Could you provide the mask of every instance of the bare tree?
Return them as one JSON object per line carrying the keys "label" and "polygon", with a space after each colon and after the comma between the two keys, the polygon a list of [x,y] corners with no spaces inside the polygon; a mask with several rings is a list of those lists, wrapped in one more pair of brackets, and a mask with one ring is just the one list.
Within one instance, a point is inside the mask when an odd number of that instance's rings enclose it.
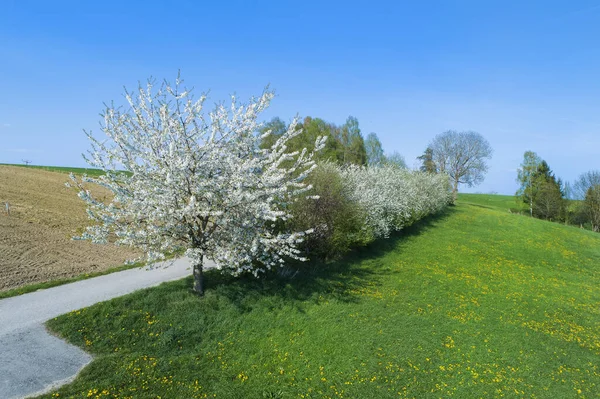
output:
{"label": "bare tree", "polygon": [[579,176],[578,180],[573,185],[575,198],[583,201],[582,206],[587,219],[589,220],[592,226],[592,230],[596,231],[600,231],[600,171],[595,170],[593,171],[589,171]]}
{"label": "bare tree", "polygon": [[589,188],[584,201],[584,208],[590,220],[593,231],[598,232],[600,231],[600,185],[596,185]]}
{"label": "bare tree", "polygon": [[491,158],[493,151],[490,145],[486,139],[478,133],[472,131],[460,132],[450,130],[436,136],[433,140],[429,147],[433,153],[433,161],[437,167],[439,172],[448,174],[451,180],[452,188],[453,200],[456,200],[459,184],[465,184],[469,186],[478,185],[484,180],[484,176],[488,169],[486,160]]}
{"label": "bare tree", "polygon": [[573,185],[573,194],[574,198],[580,200],[584,200],[587,194],[589,189],[595,186],[600,186],[600,171],[596,170],[592,170],[587,172],[580,175]]}

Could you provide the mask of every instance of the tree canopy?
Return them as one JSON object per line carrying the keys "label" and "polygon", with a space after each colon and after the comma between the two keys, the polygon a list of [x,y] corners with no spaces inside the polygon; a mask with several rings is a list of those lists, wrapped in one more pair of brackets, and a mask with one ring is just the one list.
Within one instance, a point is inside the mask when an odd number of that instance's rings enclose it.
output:
{"label": "tree canopy", "polygon": [[574,185],[575,198],[583,200],[583,210],[591,226],[593,231],[600,231],[600,171],[596,170],[592,170],[580,175]]}
{"label": "tree canopy", "polygon": [[437,168],[433,159],[433,149],[430,147],[428,147],[421,156],[417,157],[417,158],[421,163],[419,170],[423,172],[432,173],[437,173]]}
{"label": "tree canopy", "polygon": [[488,169],[487,160],[491,159],[493,151],[490,145],[486,139],[478,133],[473,131],[459,132],[450,130],[436,136],[428,147],[432,152],[432,159],[438,172],[448,174],[451,180],[452,185],[453,197],[456,200],[459,184],[465,184],[469,187],[480,184],[483,180]]}
{"label": "tree canopy", "polygon": [[[72,175],[73,182],[81,189],[79,196],[88,203],[88,213],[97,224],[88,228],[81,238],[104,243],[111,237],[116,237],[117,243],[142,249],[150,262],[164,257],[166,253],[182,248],[193,261],[194,289],[203,294],[202,268],[205,257],[214,260],[219,268],[234,274],[249,272],[254,274],[283,264],[287,258],[303,260],[296,247],[308,231],[274,232],[275,223],[290,217],[285,205],[310,188],[304,180],[315,167],[315,153],[324,147],[326,138],[314,133],[311,137],[311,150],[287,148],[287,143],[299,137],[298,120],[293,120],[287,127],[279,121],[272,121],[274,141],[267,134],[257,134],[262,128],[257,118],[270,104],[274,94],[266,89],[259,98],[252,98],[247,105],[240,104],[233,96],[230,106],[218,105],[208,115],[204,110],[205,95],[196,100],[178,78],[173,86],[166,82],[158,88],[152,79],[135,93],[126,92],[127,108],[108,106],[104,112],[102,130],[106,137],[99,139],[87,133],[93,145],[87,160],[91,166],[106,172],[97,178],[84,177],[83,181],[96,183],[110,190],[114,196],[108,203],[97,199],[83,186],[83,182]],[[266,148],[258,146],[271,140]]]}
{"label": "tree canopy", "polygon": [[[321,118],[305,117],[302,122],[298,124],[296,128],[302,130],[302,133],[289,140],[287,145],[290,150],[298,151],[304,148],[313,149],[316,137],[328,137],[324,147],[316,156],[317,161],[329,161],[341,164],[347,164],[366,165],[368,162],[367,152],[365,146],[365,142],[362,136],[358,121],[355,117],[349,116],[345,124],[340,126],[327,122]],[[276,117],[269,121],[260,130],[262,134],[271,130],[271,135],[263,139],[260,144],[260,148],[269,148],[286,130],[286,124],[280,118]]]}
{"label": "tree canopy", "polygon": [[385,165],[389,165],[397,167],[401,169],[407,169],[407,167],[406,162],[404,158],[399,152],[396,151],[392,153],[384,156],[383,163]]}
{"label": "tree canopy", "polygon": [[535,152],[530,151],[526,151],[520,167],[517,171],[517,182],[519,182],[520,186],[516,194],[523,202],[529,205],[530,215],[546,219],[553,220],[560,218],[564,211],[564,188],[561,180],[554,175],[547,162],[539,157]]}
{"label": "tree canopy", "polygon": [[534,151],[526,151],[522,162],[520,168],[517,169],[517,181],[520,185],[516,195],[529,205],[530,211],[530,215],[533,216],[533,203],[538,189],[536,184],[535,177],[542,160]]}
{"label": "tree canopy", "polygon": [[365,141],[365,147],[367,158],[367,164],[370,166],[374,166],[381,165],[385,159],[383,147],[376,133],[370,132]]}

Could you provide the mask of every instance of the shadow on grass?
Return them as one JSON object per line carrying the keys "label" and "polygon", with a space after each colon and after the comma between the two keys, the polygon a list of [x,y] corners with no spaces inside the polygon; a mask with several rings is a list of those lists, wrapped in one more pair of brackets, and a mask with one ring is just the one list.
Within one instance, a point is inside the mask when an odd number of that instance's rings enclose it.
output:
{"label": "shadow on grass", "polygon": [[[71,313],[49,321],[48,327],[70,342],[97,355],[115,355],[115,347],[119,347],[119,355],[142,351],[170,356],[182,353],[194,353],[202,343],[221,338],[225,331],[230,332],[245,328],[266,328],[261,323],[275,323],[281,314],[289,315],[290,320],[307,314],[314,306],[329,303],[362,303],[366,298],[363,294],[379,289],[385,280],[399,270],[392,265],[395,257],[401,257],[403,247],[413,238],[434,227],[458,210],[454,208],[449,208],[444,212],[424,219],[387,239],[377,241],[366,247],[356,249],[339,261],[327,263],[296,264],[288,269],[291,273],[270,273],[257,279],[250,275],[235,277],[212,270],[206,271],[206,295],[200,299],[191,293],[192,277],[163,284],[148,290],[141,290],[126,296],[98,304],[85,311]],[[155,316],[159,323],[150,323]],[[249,323],[244,327],[239,327],[240,323]],[[148,332],[159,333],[152,336]],[[251,316],[246,319],[242,315]]]}
{"label": "shadow on grass", "polygon": [[[287,267],[283,272],[273,272],[259,278],[248,275],[233,277],[212,269],[206,272],[206,290],[209,295],[213,294],[227,299],[242,312],[251,310],[248,304],[255,303],[260,297],[270,297],[280,299],[274,302],[289,304],[310,301],[318,302],[326,296],[328,300],[336,300],[346,302],[356,302],[360,300],[359,291],[369,287],[377,287],[381,280],[393,272],[391,267],[385,265],[384,256],[392,251],[398,251],[406,241],[425,232],[457,211],[455,207],[449,207],[439,213],[425,218],[385,239],[378,240],[364,247],[354,249],[340,260],[326,263],[322,262],[295,263]],[[192,282],[191,277],[185,281],[191,288]]]}

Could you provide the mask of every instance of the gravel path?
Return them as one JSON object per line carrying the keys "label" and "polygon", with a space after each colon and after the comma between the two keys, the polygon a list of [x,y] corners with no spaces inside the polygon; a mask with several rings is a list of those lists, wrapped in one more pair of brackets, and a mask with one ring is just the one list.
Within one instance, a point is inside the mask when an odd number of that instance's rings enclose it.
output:
{"label": "gravel path", "polygon": [[22,398],[47,391],[72,380],[81,369],[93,359],[89,354],[49,334],[43,325],[44,322],[59,315],[133,292],[140,289],[157,285],[163,282],[182,278],[191,274],[189,259],[184,258],[176,260],[170,267],[156,267],[152,269],[131,269],[5,299],[0,300],[0,398],[7,399]]}

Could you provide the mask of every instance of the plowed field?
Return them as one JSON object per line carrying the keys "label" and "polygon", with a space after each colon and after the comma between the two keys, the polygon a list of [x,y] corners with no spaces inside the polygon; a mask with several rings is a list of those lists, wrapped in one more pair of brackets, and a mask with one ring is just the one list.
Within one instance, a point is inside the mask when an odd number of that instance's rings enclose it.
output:
{"label": "plowed field", "polygon": [[[123,264],[125,260],[138,256],[132,250],[111,245],[97,245],[86,242],[71,240],[71,237],[81,232],[84,226],[90,223],[85,212],[85,204],[77,196],[75,190],[65,187],[64,183],[69,180],[67,174],[31,168],[10,166],[0,166],[0,291],[18,287],[24,285],[77,276],[86,273],[100,272]],[[10,203],[10,216],[6,213],[5,202]]]}

